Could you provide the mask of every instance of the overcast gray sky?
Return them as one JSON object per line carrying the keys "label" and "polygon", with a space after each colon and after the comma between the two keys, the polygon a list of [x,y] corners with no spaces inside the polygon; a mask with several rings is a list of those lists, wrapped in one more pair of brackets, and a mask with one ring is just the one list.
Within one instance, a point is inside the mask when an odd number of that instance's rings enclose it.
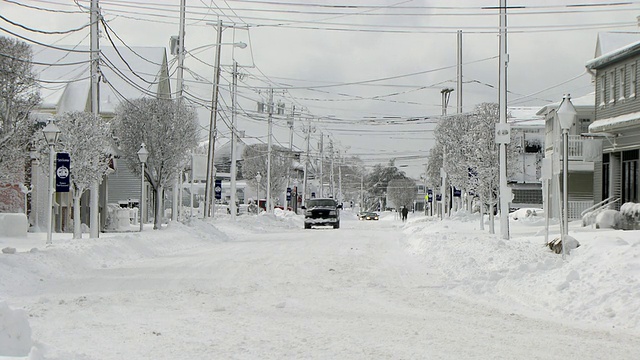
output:
{"label": "overcast gray sky", "polygon": [[[241,41],[250,45],[245,49],[222,45],[223,79],[221,83],[222,107],[228,117],[230,70],[233,56],[241,67],[238,128],[250,136],[266,140],[266,116],[255,113],[258,102],[267,98],[267,88],[274,87],[274,100],[284,103],[288,113],[294,105],[303,112],[295,122],[294,144],[305,150],[303,126],[310,122],[315,129],[312,138],[312,148],[317,150],[320,133],[325,134],[325,145],[331,139],[342,154],[359,156],[371,165],[394,158],[406,173],[417,178],[422,171],[433,137],[432,130],[441,110],[441,88],[456,88],[456,30],[463,30],[463,111],[469,111],[480,102],[497,102],[499,0],[386,1],[218,0],[186,0],[187,13],[185,46],[188,52],[185,64],[185,87],[193,103],[204,102],[211,97],[214,49],[205,45],[215,43],[215,28],[209,24],[221,19],[228,26],[223,32],[223,44]],[[540,106],[560,100],[565,92],[577,97],[593,91],[590,76],[585,73],[584,63],[593,57],[598,31],[636,31],[640,0],[615,4],[609,1],[585,0],[548,1],[544,0],[508,0],[508,48],[509,56],[508,85],[510,106]],[[88,45],[88,29],[64,35],[43,34],[32,30],[65,31],[89,23],[89,15],[71,1],[63,0],[0,1],[0,26],[30,39],[61,46]],[[170,37],[179,34],[179,0],[100,0],[102,13],[112,30],[129,46],[168,46]],[[285,118],[275,120],[275,143],[289,143]],[[449,114],[456,111],[455,91],[450,99]],[[202,124],[209,122],[205,108],[200,111]],[[88,8],[90,1],[78,0],[77,4]],[[175,59],[169,54],[172,71],[176,68]],[[31,31],[12,24],[7,20],[24,25]],[[110,46],[103,35],[100,45]],[[230,132],[222,126],[222,137]],[[408,121],[426,117],[431,120]]]}

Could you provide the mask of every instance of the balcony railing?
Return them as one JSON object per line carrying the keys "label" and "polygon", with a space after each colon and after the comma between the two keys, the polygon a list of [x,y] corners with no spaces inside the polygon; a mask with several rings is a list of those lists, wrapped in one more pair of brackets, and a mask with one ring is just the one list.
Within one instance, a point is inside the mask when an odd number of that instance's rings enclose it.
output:
{"label": "balcony railing", "polygon": [[[568,135],[568,156],[569,160],[583,160],[584,142],[584,138],[579,135]],[[546,153],[557,151],[560,156],[561,160],[563,152],[562,145],[562,141],[559,140],[555,142],[547,142],[545,149]],[[554,144],[557,144],[557,148],[558,149],[554,148]]]}
{"label": "balcony railing", "polygon": [[583,148],[584,142],[582,137],[578,135],[568,135],[568,156],[569,160],[583,160]]}

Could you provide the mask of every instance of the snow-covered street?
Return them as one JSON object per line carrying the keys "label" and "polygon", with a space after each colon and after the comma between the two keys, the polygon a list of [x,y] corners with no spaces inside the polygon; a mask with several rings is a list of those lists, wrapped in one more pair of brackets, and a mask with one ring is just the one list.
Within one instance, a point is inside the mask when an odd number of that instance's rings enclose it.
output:
{"label": "snow-covered street", "polygon": [[[99,239],[70,240],[70,234],[57,234],[54,246],[46,247],[40,233],[25,239],[0,239],[0,247],[16,246],[17,254],[0,254],[0,303],[14,310],[0,309],[0,320],[23,309],[32,333],[33,359],[386,359],[636,359],[640,348],[640,276],[640,241],[638,233],[578,228],[572,234],[583,244],[565,260],[543,247],[542,225],[534,221],[512,220],[512,240],[507,242],[479,228],[478,218],[456,217],[442,221],[412,213],[406,225],[387,212],[380,221],[358,221],[350,212],[344,211],[341,229],[302,230],[302,218],[291,215],[240,216],[235,223],[229,218],[218,218],[207,224],[197,219],[188,225],[172,224],[165,230],[123,234],[105,234]],[[22,326],[0,328],[0,336],[27,332]],[[12,343],[0,337],[0,345]]]}

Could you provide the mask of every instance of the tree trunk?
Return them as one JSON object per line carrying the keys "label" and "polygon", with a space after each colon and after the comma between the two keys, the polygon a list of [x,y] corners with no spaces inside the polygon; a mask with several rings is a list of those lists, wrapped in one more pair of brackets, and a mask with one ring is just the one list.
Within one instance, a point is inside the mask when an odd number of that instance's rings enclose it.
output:
{"label": "tree trunk", "polygon": [[80,208],[80,201],[82,193],[81,191],[75,191],[73,197],[73,239],[81,239],[82,237],[81,223]]}
{"label": "tree trunk", "polygon": [[156,189],[155,204],[156,209],[154,219],[154,225],[153,229],[156,230],[160,228],[161,226],[162,216],[162,212],[163,204],[162,206],[163,192],[163,187],[159,185],[158,185]]}
{"label": "tree trunk", "polygon": [[480,202],[479,206],[480,220],[480,229],[483,230],[484,230],[484,197],[482,191],[480,193]]}

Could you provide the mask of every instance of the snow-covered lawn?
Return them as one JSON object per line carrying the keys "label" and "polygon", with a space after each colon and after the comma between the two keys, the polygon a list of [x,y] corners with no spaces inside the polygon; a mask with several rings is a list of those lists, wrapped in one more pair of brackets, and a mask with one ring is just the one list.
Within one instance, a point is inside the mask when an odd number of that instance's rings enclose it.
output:
{"label": "snow-covered lawn", "polygon": [[[543,214],[521,213],[511,219],[511,240],[500,240],[497,220],[495,236],[480,228],[479,217],[460,214],[441,220],[412,213],[404,224],[392,213],[383,213],[380,221],[360,221],[347,210],[342,213],[342,229],[302,230],[302,218],[279,210],[276,215],[240,216],[235,222],[223,215],[207,223],[197,219],[188,224],[172,224],[160,231],[102,234],[99,239],[71,240],[71,234],[54,234],[54,245],[45,247],[46,233],[31,234],[26,238],[0,238],[0,248],[16,249],[0,255],[0,359],[88,360],[93,359],[267,359],[302,358],[325,359],[416,359],[502,359],[525,358],[554,359],[636,359],[640,350],[640,231],[595,230],[572,222],[569,234],[582,244],[564,259],[545,247]],[[551,227],[550,240],[558,236],[557,225]]]}

